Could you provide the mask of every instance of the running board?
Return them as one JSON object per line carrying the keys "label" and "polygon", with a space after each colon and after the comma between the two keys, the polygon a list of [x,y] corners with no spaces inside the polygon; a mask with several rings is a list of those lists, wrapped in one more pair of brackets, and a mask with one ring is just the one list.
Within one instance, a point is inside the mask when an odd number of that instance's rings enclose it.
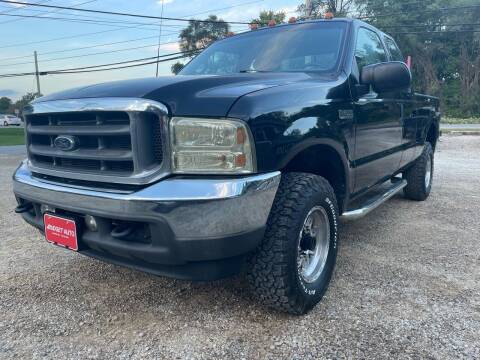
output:
{"label": "running board", "polygon": [[388,200],[403,189],[407,184],[406,180],[394,178],[391,183],[389,187],[385,189],[385,191],[369,199],[358,208],[346,211],[341,215],[341,219],[347,221],[355,220],[360,218],[366,215],[373,210]]}

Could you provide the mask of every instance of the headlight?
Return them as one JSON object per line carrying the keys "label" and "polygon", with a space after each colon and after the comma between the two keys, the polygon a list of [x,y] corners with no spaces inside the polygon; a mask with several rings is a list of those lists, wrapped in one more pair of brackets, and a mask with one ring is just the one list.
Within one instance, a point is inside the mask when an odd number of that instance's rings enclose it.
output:
{"label": "headlight", "polygon": [[254,163],[252,147],[252,140],[249,132],[244,123],[236,120],[224,119],[178,118],[173,118],[170,123],[170,131],[172,155],[172,167],[174,173],[220,173],[233,174],[250,173],[254,171]]}

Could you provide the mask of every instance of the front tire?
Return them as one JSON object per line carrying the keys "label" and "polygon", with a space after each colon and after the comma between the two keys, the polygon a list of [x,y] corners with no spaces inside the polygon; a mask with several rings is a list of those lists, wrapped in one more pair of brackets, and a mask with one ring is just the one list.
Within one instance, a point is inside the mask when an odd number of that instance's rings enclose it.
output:
{"label": "front tire", "polygon": [[5,120],[3,125],[6,127],[8,126],[8,122],[6,121]]}
{"label": "front tire", "polygon": [[407,185],[404,189],[404,194],[406,198],[418,201],[423,201],[427,199],[431,191],[434,169],[434,153],[431,144],[427,142],[422,153],[419,158],[415,161],[414,165],[404,172],[403,176],[407,181]]}
{"label": "front tire", "polygon": [[319,302],[327,289],[335,266],[338,246],[338,209],[335,194],[328,181],[319,176],[305,173],[285,173],[282,178],[268,221],[264,240],[251,258],[249,271],[247,277],[254,292],[268,307],[294,314],[305,314]]}

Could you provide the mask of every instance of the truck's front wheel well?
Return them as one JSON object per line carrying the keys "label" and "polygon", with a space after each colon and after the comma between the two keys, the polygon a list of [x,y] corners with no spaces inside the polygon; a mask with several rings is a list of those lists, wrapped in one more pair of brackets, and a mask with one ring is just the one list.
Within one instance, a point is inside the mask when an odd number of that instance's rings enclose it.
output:
{"label": "truck's front wheel well", "polygon": [[308,148],[299,153],[292,159],[287,164],[282,170],[284,172],[305,172],[315,174],[321,176],[327,180],[334,190],[340,211],[342,211],[342,205],[345,198],[347,185],[345,172],[342,160],[336,151],[332,147],[321,145],[317,145]]}

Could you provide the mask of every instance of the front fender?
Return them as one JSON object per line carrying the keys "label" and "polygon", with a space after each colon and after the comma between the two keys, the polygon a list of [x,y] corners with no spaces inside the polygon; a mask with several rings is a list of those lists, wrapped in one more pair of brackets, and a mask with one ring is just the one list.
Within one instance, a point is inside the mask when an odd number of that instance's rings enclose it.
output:
{"label": "front fender", "polygon": [[264,172],[281,169],[299,153],[310,146],[319,145],[326,145],[334,149],[342,159],[347,170],[350,166],[350,156],[353,152],[354,146],[354,131],[353,106],[350,100],[346,77],[334,82],[324,83],[317,81],[299,82],[251,93],[240,98],[230,110],[228,116],[245,120],[248,124],[254,137],[257,159],[258,170]]}

